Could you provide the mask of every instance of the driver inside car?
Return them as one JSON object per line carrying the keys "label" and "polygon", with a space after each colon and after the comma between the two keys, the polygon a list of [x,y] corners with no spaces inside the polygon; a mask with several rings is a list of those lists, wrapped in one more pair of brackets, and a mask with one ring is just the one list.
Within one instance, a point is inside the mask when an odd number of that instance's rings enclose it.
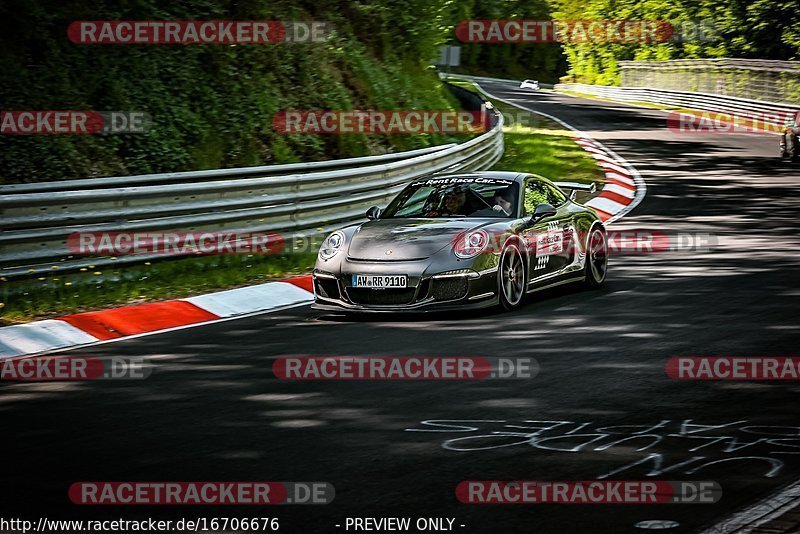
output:
{"label": "driver inside car", "polygon": [[467,192],[463,189],[454,189],[445,193],[444,198],[443,207],[437,215],[441,217],[445,217],[453,215],[467,215],[464,212],[464,208],[467,202]]}
{"label": "driver inside car", "polygon": [[457,189],[447,193],[444,199],[444,211],[443,215],[468,215],[463,211],[466,204],[466,191],[462,189]]}
{"label": "driver inside car", "polygon": [[506,188],[495,192],[493,202],[494,200],[493,211],[499,212],[507,216],[510,216],[513,210],[514,194],[513,190],[509,187]]}
{"label": "driver inside car", "polygon": [[454,188],[445,192],[442,200],[438,208],[434,206],[437,201],[433,198],[433,206],[430,206],[431,198],[426,204],[426,208],[423,213],[427,217],[437,217],[460,216],[466,215],[465,211],[466,203],[466,191],[461,188]]}
{"label": "driver inside car", "polygon": [[473,216],[480,217],[506,217],[510,216],[513,210],[513,206],[515,199],[515,192],[511,187],[495,190],[492,199],[493,204],[489,205],[487,201],[483,201],[486,207],[474,213]]}

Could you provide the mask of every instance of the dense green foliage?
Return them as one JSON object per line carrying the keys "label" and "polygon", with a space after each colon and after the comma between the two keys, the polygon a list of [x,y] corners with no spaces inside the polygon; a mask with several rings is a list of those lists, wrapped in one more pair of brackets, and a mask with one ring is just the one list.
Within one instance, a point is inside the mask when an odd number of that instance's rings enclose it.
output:
{"label": "dense green foliage", "polygon": [[[192,0],[165,3],[158,0],[5,0],[0,6],[0,81],[3,110],[131,110],[149,113],[154,126],[147,134],[105,135],[1,136],[0,143],[0,182],[48,180],[315,160],[416,148],[446,141],[426,135],[365,136],[361,135],[281,135],[274,132],[271,118],[280,109],[443,109],[456,107],[456,101],[441,85],[426,60],[433,57],[446,31],[445,14],[450,6],[421,0],[348,1]],[[73,20],[169,20],[320,20],[332,22],[337,34],[327,42],[263,45],[84,45],[68,42],[66,29]]]}
{"label": "dense green foliage", "polygon": [[[456,41],[451,31],[451,42],[462,47],[461,67],[453,70],[469,74],[504,77],[515,79],[533,78],[545,83],[557,82],[558,76],[566,70],[566,60],[558,43],[464,43]],[[474,19],[481,20],[547,20],[552,18],[551,7],[547,0],[467,0],[457,4],[453,18],[457,21]]]}
{"label": "dense green foliage", "polygon": [[[607,84],[619,83],[618,61],[713,57],[797,58],[800,51],[800,8],[795,0],[447,0],[185,0],[165,3],[158,0],[4,0],[0,5],[0,110],[113,110],[146,112],[153,118],[153,127],[146,134],[70,136],[0,136],[0,183],[200,169],[327,159],[411,149],[452,140],[434,136],[280,135],[274,131],[271,118],[282,109],[439,109],[456,107],[456,101],[441,85],[429,63],[438,56],[438,47],[446,43],[462,45],[462,66],[457,72],[555,81],[568,70],[576,81]],[[148,20],[318,20],[332,23],[336,34],[325,43],[262,45],[79,45],[67,40],[67,26],[74,20]],[[643,19],[713,21],[720,31],[718,41],[707,43],[618,44],[554,44],[469,44],[456,41],[454,26],[466,19],[550,19]]]}
{"label": "dense green foliage", "polygon": [[664,20],[676,25],[686,21],[708,21],[715,27],[715,38],[708,42],[695,41],[660,43],[566,43],[563,48],[569,59],[571,79],[582,83],[612,84],[619,83],[618,60],[657,60],[726,57],[768,59],[800,59],[800,4],[794,0],[553,0],[554,18],[572,20]]}

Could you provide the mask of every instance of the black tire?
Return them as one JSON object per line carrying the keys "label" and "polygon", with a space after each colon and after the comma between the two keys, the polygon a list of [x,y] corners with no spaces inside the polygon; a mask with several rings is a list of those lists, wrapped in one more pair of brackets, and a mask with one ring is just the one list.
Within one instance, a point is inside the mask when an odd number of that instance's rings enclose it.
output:
{"label": "black tire", "polygon": [[800,141],[796,135],[792,134],[786,134],[786,151],[787,155],[792,161],[796,161],[800,160]]}
{"label": "black tire", "polygon": [[521,306],[524,299],[526,287],[526,270],[523,256],[516,244],[511,244],[504,248],[499,261],[497,278],[498,282],[498,292],[500,304],[504,310],[511,310]]}
{"label": "black tire", "polygon": [[584,285],[589,289],[596,289],[601,287],[604,283],[606,278],[608,267],[608,245],[605,232],[600,226],[595,226],[591,231],[587,239],[586,245],[586,251],[585,278]]}

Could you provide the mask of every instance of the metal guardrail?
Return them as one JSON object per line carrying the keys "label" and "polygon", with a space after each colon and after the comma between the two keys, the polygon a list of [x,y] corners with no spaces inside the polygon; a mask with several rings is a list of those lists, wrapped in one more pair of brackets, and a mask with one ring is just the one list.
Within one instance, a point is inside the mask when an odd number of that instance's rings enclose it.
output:
{"label": "metal guardrail", "polygon": [[580,84],[557,84],[554,88],[558,91],[569,91],[626,102],[638,102],[658,104],[678,109],[689,109],[721,113],[734,114],[739,117],[753,119],[765,123],[778,126],[785,124],[800,108],[796,105],[755,100],[713,94],[648,88],[603,86]]}
{"label": "metal guardrail", "polygon": [[237,178],[313,172],[324,169],[351,168],[374,163],[395,161],[442,150],[456,145],[448,144],[399,153],[394,153],[372,156],[314,162],[222,169],[114,177],[4,185],[0,185],[0,195],[18,193],[46,192],[108,188],[113,187],[191,182],[229,178]]}
{"label": "metal guardrail", "polygon": [[738,58],[705,58],[703,59],[679,59],[656,61],[639,61],[631,60],[618,62],[621,69],[670,70],[675,68],[688,69],[718,69],[755,70],[777,72],[800,72],[800,62],[796,61],[770,60]]}
{"label": "metal guardrail", "polygon": [[80,232],[278,232],[285,238],[313,236],[364,218],[367,207],[388,203],[409,181],[431,174],[489,169],[503,154],[502,116],[491,110],[491,130],[465,142],[400,153],[324,162],[77,180],[0,186],[0,216],[3,220],[0,235],[0,276],[10,279],[52,273],[54,265],[60,273],[93,266],[97,267],[142,262],[165,257],[157,254],[110,257],[76,256],[67,246],[68,236]]}
{"label": "metal guardrail", "polygon": [[800,62],[756,59],[726,58],[712,58],[708,59],[680,59],[660,61],[619,61],[621,86],[626,87],[654,88],[670,90],[687,90],[750,99],[800,104]]}

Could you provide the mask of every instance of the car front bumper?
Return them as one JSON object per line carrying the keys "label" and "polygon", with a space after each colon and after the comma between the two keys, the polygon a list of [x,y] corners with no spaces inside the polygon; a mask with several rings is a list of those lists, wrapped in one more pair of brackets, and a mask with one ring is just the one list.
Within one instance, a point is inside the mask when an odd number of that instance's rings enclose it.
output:
{"label": "car front bumper", "polygon": [[[314,309],[360,312],[382,312],[387,313],[441,311],[459,309],[471,309],[488,307],[498,304],[497,268],[478,271],[467,269],[431,274],[421,271],[419,266],[405,265],[387,262],[383,264],[371,264],[367,267],[356,264],[343,265],[341,273],[336,274],[317,269],[313,272],[315,296]],[[394,288],[378,289],[358,288],[352,287],[352,275],[364,273],[382,275],[405,274],[408,278],[407,288]]]}

